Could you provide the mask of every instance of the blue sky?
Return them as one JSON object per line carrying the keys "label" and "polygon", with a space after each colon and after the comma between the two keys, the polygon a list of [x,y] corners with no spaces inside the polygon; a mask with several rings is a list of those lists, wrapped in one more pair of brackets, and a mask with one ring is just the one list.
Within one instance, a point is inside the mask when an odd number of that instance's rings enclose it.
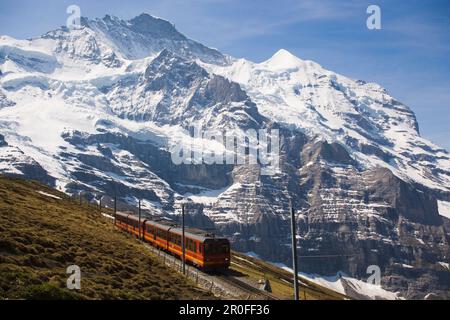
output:
{"label": "blue sky", "polygon": [[[126,0],[94,1],[86,0],[0,0],[0,33],[19,38],[28,38],[37,36],[64,24],[67,18],[66,9],[68,5],[75,4],[80,6],[82,15],[92,18],[111,14],[124,18],[130,18],[145,12],[164,18],[174,23],[179,31],[189,37],[236,57],[242,57],[258,62],[267,59],[280,48],[285,48],[301,58],[314,60],[329,69],[354,78],[377,82],[386,88],[393,96],[409,106],[416,113],[422,135],[450,151],[450,0],[392,0],[388,1],[344,0],[279,0],[275,1],[211,0],[152,0],[148,1]],[[382,30],[370,30],[366,28],[367,8],[371,3],[381,7]]]}

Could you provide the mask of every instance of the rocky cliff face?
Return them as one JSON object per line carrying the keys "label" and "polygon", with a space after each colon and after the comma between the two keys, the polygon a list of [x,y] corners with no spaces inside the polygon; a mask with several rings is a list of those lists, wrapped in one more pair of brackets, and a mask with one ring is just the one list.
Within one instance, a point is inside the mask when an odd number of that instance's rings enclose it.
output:
{"label": "rocky cliff face", "polygon": [[[176,219],[181,201],[188,201],[188,223],[202,228],[213,229],[229,237],[234,248],[243,252],[252,251],[270,261],[291,264],[289,202],[295,207],[301,271],[326,275],[341,271],[366,280],[368,266],[377,265],[381,268],[383,286],[412,298],[422,298],[428,294],[449,297],[449,220],[443,216],[450,201],[450,154],[420,136],[416,118],[410,109],[396,100],[378,85],[350,79],[324,69],[314,62],[301,60],[282,49],[267,61],[258,64],[225,56],[183,36],[169,22],[146,15],[127,21],[109,16],[94,20],[82,19],[82,29],[70,30],[62,27],[39,38],[25,41],[0,36],[0,172],[41,180],[71,194],[83,192],[95,202],[104,194],[103,203],[111,203],[111,197],[118,195],[127,210],[140,199],[147,214],[169,216]],[[204,137],[193,140],[189,133],[196,127],[244,138],[248,129],[278,129],[280,134],[280,168],[268,175],[261,161],[250,164],[248,149],[245,164],[190,163],[174,164],[170,145],[191,145],[206,152],[231,151],[222,144]]]}
{"label": "rocky cliff face", "polygon": [[[282,171],[290,173],[278,178],[261,179],[254,170],[233,170],[235,185],[219,196],[217,202],[207,207],[205,211],[216,223],[222,232],[234,240],[235,247],[244,252],[251,251],[256,252],[267,260],[291,263],[290,234],[290,223],[287,204],[289,195],[295,195],[293,201],[296,212],[298,231],[298,242],[301,270],[308,273],[335,274],[340,271],[362,278],[367,278],[367,266],[378,265],[382,271],[384,286],[395,291],[400,290],[409,298],[423,298],[423,291],[416,289],[415,275],[421,279],[423,288],[428,286],[441,295],[447,296],[448,290],[445,284],[449,271],[441,264],[449,255],[449,236],[437,209],[436,197],[429,191],[422,191],[396,177],[390,170],[380,167],[360,169],[341,146],[320,141],[305,143],[300,152],[303,164],[297,166],[287,158]],[[234,221],[230,223],[229,212],[234,212]]]}

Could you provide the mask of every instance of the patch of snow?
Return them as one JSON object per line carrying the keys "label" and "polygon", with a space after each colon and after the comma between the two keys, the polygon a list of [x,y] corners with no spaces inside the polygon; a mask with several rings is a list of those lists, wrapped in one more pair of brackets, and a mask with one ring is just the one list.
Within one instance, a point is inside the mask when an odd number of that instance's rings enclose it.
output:
{"label": "patch of snow", "polygon": [[445,217],[449,219],[450,219],[450,202],[442,201],[438,200],[438,210],[440,215]]}
{"label": "patch of snow", "polygon": [[104,213],[102,213],[102,216],[106,217],[106,218],[114,220],[114,216],[109,215]]}
{"label": "patch of snow", "polygon": [[[395,300],[404,299],[397,293],[391,292],[384,289],[380,286],[372,284],[353,278],[346,276],[341,272],[339,272],[333,276],[325,276],[300,272],[299,277],[305,279],[341,294],[348,295],[346,288],[348,286],[360,294],[365,296],[369,299],[380,299]],[[274,265],[291,273],[293,273],[293,269],[281,263],[276,263],[270,262]]]}
{"label": "patch of snow", "polygon": [[197,203],[209,204],[214,203],[216,202],[219,196],[228,190],[232,189],[236,187],[235,185],[231,185],[223,188],[214,190],[212,189],[207,189],[197,194],[194,194],[190,193],[184,194],[184,197],[187,197]]}
{"label": "patch of snow", "polygon": [[244,253],[245,255],[255,258],[259,259],[260,258],[259,255],[252,251],[251,251]]}
{"label": "patch of snow", "polygon": [[48,193],[47,193],[43,191],[37,191],[39,194],[49,197],[60,200],[61,198],[61,197]]}

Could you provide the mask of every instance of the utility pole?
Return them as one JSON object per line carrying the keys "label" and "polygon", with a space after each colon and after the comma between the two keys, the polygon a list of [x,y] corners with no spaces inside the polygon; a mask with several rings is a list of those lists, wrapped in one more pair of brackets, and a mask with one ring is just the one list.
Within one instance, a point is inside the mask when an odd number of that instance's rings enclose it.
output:
{"label": "utility pole", "polygon": [[139,223],[138,228],[139,240],[143,239],[142,238],[141,235],[141,201],[139,198],[138,203],[138,207]]}
{"label": "utility pole", "polygon": [[295,300],[299,300],[298,276],[297,259],[297,251],[296,230],[296,224],[294,210],[292,203],[290,203],[291,219],[291,224],[292,246],[292,257],[293,261],[294,281],[294,298]]}
{"label": "utility pole", "polygon": [[115,194],[114,199],[114,226],[116,225],[116,221],[117,205],[117,197]]}
{"label": "utility pole", "polygon": [[183,202],[181,207],[182,209],[182,255],[183,271],[183,275],[185,275],[185,205]]}

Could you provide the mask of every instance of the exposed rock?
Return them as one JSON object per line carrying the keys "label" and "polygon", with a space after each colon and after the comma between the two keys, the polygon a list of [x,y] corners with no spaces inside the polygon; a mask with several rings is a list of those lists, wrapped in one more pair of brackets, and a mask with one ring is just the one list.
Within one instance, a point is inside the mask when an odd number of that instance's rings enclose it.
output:
{"label": "exposed rock", "polygon": [[8,144],[5,140],[3,135],[0,134],[0,147],[8,146]]}

